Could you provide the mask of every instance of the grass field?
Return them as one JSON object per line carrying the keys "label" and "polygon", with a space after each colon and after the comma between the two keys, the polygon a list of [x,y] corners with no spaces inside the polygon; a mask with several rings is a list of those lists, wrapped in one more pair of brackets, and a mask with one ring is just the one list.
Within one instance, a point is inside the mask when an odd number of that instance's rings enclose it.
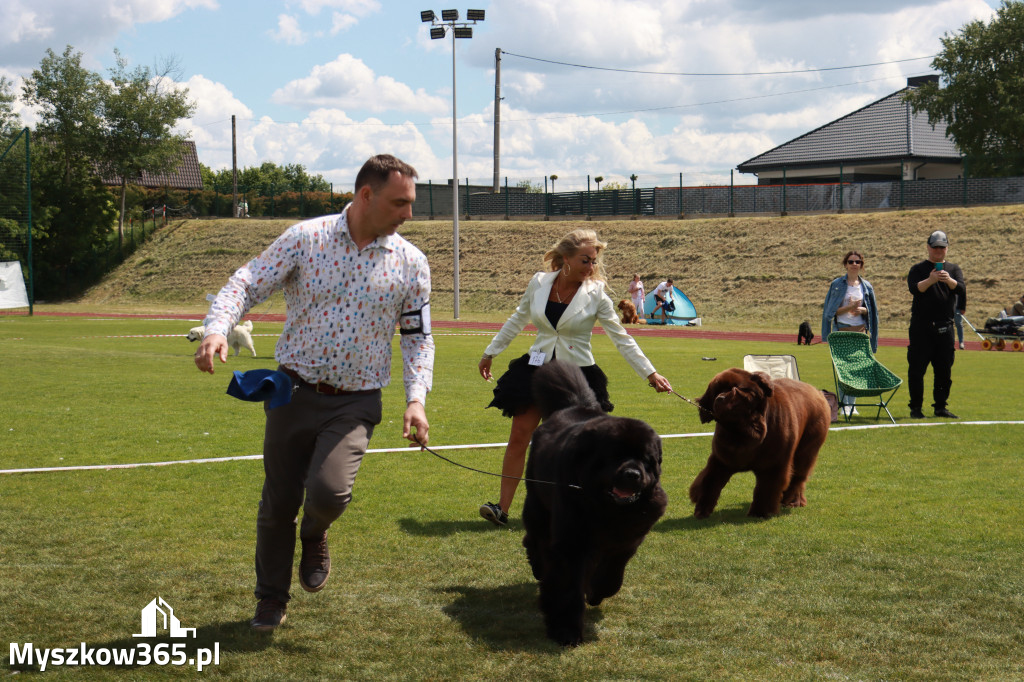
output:
{"label": "grass field", "polygon": [[[754,479],[740,474],[728,485],[713,517],[695,521],[686,490],[707,457],[710,442],[693,406],[645,387],[603,337],[595,337],[595,353],[609,375],[617,415],[643,417],[665,436],[664,486],[670,498],[668,511],[629,566],[623,591],[586,615],[586,645],[565,651],[546,640],[521,540],[519,493],[510,529],[496,529],[477,517],[477,505],[497,496],[497,479],[460,469],[419,451],[370,453],[364,462],[351,507],[330,532],[334,570],[327,590],[312,596],[295,587],[287,624],[270,637],[251,633],[255,514],[262,477],[260,461],[0,475],[0,631],[9,646],[123,648],[139,644],[140,609],[160,595],[198,636],[187,647],[219,647],[221,661],[201,674],[231,679],[602,680],[1018,680],[1024,678],[1024,538],[1021,353],[957,353],[951,406],[963,423],[909,423],[905,387],[892,401],[899,428],[833,429],[808,487],[809,506],[763,522],[745,517]],[[225,396],[230,370],[272,366],[272,337],[256,336],[257,358],[233,358],[212,377],[195,371],[185,321],[0,317],[5,390],[0,395],[0,469],[105,465],[253,455],[261,451],[261,407]],[[438,331],[434,390],[428,401],[432,446],[504,442],[509,423],[485,406],[492,388],[477,376],[474,364],[489,336]],[[682,395],[697,397],[715,371],[740,364],[745,353],[794,353],[805,382],[832,389],[827,346],[645,337],[643,350]],[[141,667],[47,667],[48,674],[97,680],[197,676],[190,665]],[[371,446],[400,448],[401,386],[385,394],[385,416]],[[446,456],[487,471],[499,470],[501,449],[445,450]],[[879,360],[905,377],[905,349],[882,346]],[[263,322],[254,332],[275,335],[281,327]],[[525,350],[529,340],[521,337],[507,355]],[[11,673],[39,668],[13,663],[7,658]]]}

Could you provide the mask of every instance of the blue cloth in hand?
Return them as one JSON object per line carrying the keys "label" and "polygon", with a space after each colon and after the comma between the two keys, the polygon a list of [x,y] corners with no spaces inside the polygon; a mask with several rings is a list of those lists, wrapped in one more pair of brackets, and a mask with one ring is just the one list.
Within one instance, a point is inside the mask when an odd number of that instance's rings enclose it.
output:
{"label": "blue cloth in hand", "polygon": [[293,390],[293,382],[292,378],[280,371],[267,369],[256,369],[245,372],[235,371],[227,390],[227,394],[242,400],[258,402],[263,401],[269,401],[269,408],[273,409],[290,402]]}

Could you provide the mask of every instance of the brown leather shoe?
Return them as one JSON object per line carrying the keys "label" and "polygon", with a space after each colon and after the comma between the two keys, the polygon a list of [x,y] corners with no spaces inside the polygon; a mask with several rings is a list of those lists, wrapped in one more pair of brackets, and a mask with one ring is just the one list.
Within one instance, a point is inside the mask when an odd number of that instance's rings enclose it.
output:
{"label": "brown leather shoe", "polygon": [[263,631],[272,631],[282,624],[286,619],[286,614],[287,604],[279,600],[271,598],[263,598],[258,602],[254,618],[250,621],[250,625],[254,630]]}
{"label": "brown leather shoe", "polygon": [[323,589],[330,574],[331,562],[327,542],[327,534],[326,531],[320,539],[302,541],[302,552],[299,570],[300,585],[305,591],[314,593]]}

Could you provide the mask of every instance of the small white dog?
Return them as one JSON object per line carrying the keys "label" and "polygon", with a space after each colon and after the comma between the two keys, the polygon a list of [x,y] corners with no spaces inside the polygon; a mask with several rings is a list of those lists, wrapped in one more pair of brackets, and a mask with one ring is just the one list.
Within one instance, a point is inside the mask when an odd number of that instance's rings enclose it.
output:
{"label": "small white dog", "polygon": [[[230,347],[235,350],[234,355],[238,356],[243,347],[249,350],[254,358],[256,354],[251,334],[253,326],[251,320],[246,320],[241,324],[234,327],[227,337],[227,341]],[[191,342],[200,341],[205,335],[205,326],[191,328],[186,337]]]}

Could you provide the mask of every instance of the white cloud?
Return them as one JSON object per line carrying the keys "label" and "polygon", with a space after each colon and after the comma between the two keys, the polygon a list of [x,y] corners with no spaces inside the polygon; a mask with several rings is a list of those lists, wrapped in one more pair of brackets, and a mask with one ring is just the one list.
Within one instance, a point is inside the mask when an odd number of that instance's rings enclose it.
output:
{"label": "white cloud", "polygon": [[432,114],[448,110],[447,102],[441,98],[429,95],[423,89],[415,90],[389,76],[378,76],[360,60],[348,54],[341,54],[333,61],[313,68],[309,76],[291,82],[273,93],[271,98],[273,102],[308,109],[327,107],[349,110],[365,110],[374,112],[395,111],[408,111]]}
{"label": "white cloud", "polygon": [[298,19],[292,15],[282,14],[278,16],[277,30],[267,32],[275,41],[293,45],[300,45],[306,42],[307,37],[299,25]]}
{"label": "white cloud", "polygon": [[307,14],[315,15],[325,8],[335,9],[358,16],[364,16],[381,10],[381,3],[377,0],[302,0],[298,3]]}
{"label": "white cloud", "polygon": [[[494,47],[545,60],[620,69],[616,71],[577,68],[505,54],[502,60],[502,177],[536,179],[558,172],[560,190],[592,173],[619,179],[633,173],[672,185],[680,173],[726,169],[903,87],[907,76],[929,71],[928,60],[860,69],[775,76],[731,77],[663,76],[622,71],[726,73],[820,68],[896,60],[937,53],[941,34],[956,31],[968,20],[992,16],[992,3],[978,0],[869,0],[841,6],[803,0],[772,4],[743,0],[522,0],[486,3],[487,20],[475,28],[475,39],[458,43],[460,181],[489,182],[492,175]],[[204,163],[219,168],[230,164],[230,116],[237,114],[239,164],[299,163],[337,183],[349,183],[366,157],[386,150],[411,162],[425,179],[445,181],[451,173],[451,57],[429,61],[451,50],[452,40],[431,41],[415,12],[427,7],[396,1],[385,8],[380,0],[287,0],[282,3],[252,3],[244,16],[216,9],[214,0],[1,0],[0,63],[11,76],[26,76],[50,46],[59,53],[67,43],[86,54],[83,64],[92,70],[119,45],[134,63],[147,64],[164,51],[186,51],[190,93],[200,106],[189,125]],[[173,20],[194,7],[205,10],[186,17],[219,36],[241,27],[228,43],[192,40]],[[260,54],[264,59],[224,63],[223,49]],[[281,112],[285,106],[302,112],[293,123],[274,122],[296,115]],[[161,22],[169,22],[163,34],[153,30]]]}
{"label": "white cloud", "polygon": [[10,8],[4,21],[0,23],[0,44],[9,45],[30,41],[36,41],[44,39],[53,33],[53,27],[42,25],[42,19],[36,12],[27,7],[17,5]]}
{"label": "white cloud", "polygon": [[93,2],[78,0],[3,0],[3,13],[0,22],[0,62],[19,72],[26,72],[38,65],[48,47],[61,54],[64,45],[70,44],[87,55],[95,51],[109,52],[119,34],[139,24],[164,22],[188,10],[201,8],[211,10],[218,8],[216,0],[108,0],[104,2]]}
{"label": "white cloud", "polygon": [[334,36],[340,32],[345,31],[354,26],[358,23],[358,19],[354,16],[350,14],[335,12],[332,17],[332,24],[330,32],[330,35]]}
{"label": "white cloud", "polygon": [[[231,116],[236,115],[236,129],[242,142],[239,146],[239,157],[255,158],[255,150],[250,141],[247,147],[245,140],[251,138],[245,133],[251,126],[252,110],[239,100],[224,84],[212,81],[201,75],[195,75],[178,86],[188,88],[188,96],[197,106],[192,118],[184,122],[175,130],[180,134],[187,134],[195,142],[202,162],[214,168],[231,167]],[[256,165],[255,161],[243,163],[239,160],[240,165]]]}

